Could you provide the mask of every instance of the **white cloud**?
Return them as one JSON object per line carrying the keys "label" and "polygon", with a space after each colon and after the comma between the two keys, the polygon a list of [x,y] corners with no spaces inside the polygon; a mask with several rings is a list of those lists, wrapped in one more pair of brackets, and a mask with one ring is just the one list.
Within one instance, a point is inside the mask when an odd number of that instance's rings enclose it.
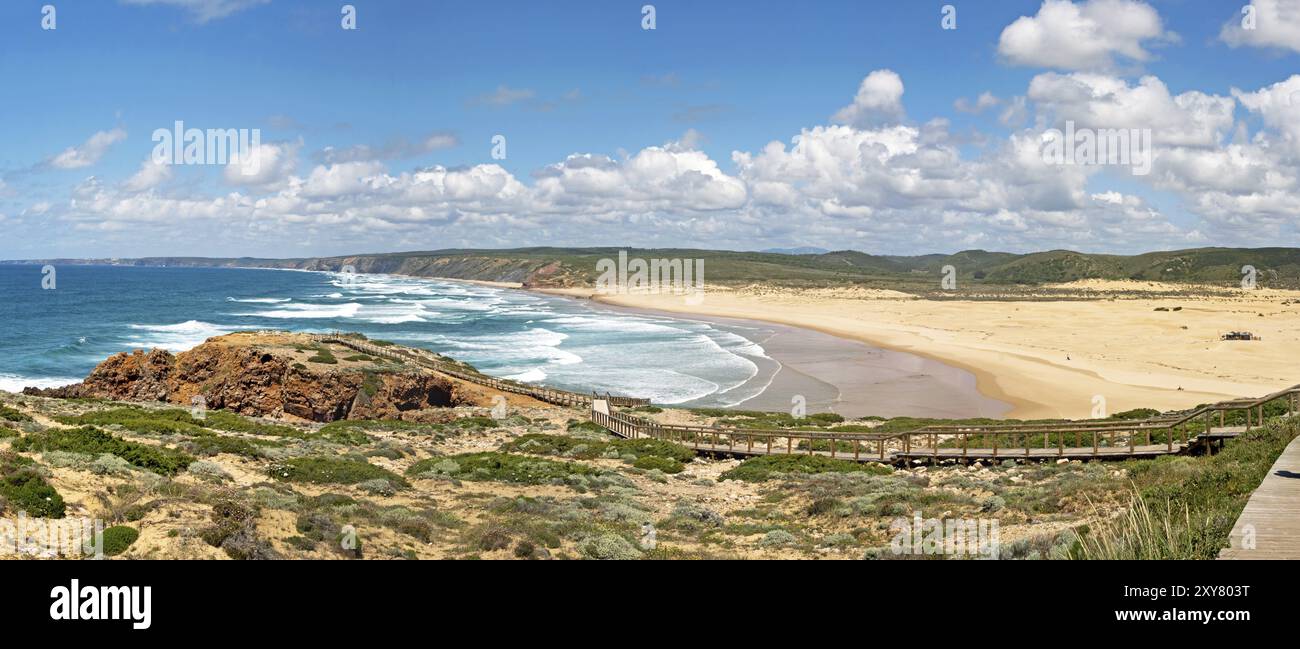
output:
{"label": "white cloud", "polygon": [[1300,52],[1300,0],[1254,0],[1241,10],[1250,12],[1233,17],[1221,30],[1220,38],[1232,47],[1248,46],[1286,50]]}
{"label": "white cloud", "polygon": [[1266,125],[1281,132],[1296,152],[1300,154],[1300,73],[1285,80],[1254,92],[1245,92],[1234,88],[1231,93],[1250,111],[1260,115]]}
{"label": "white cloud", "polygon": [[[1222,245],[1263,243],[1296,236],[1300,185],[1290,106],[1280,103],[1300,77],[1226,97],[1193,91],[1173,95],[1158,77],[1130,80],[1094,73],[1042,73],[1031,81],[1025,95],[1003,102],[1036,127],[1017,129],[1001,140],[987,138],[976,153],[964,152],[964,138],[953,137],[944,118],[917,125],[901,123],[901,78],[892,102],[855,101],[856,107],[898,107],[893,123],[878,111],[865,123],[817,125],[753,151],[734,151],[727,167],[698,149],[700,134],[688,131],[680,140],[616,155],[577,153],[534,171],[529,185],[498,164],[393,171],[383,160],[325,161],[300,176],[295,168],[298,144],[266,143],[259,175],[245,180],[234,163],[224,173],[240,190],[213,198],[142,191],[157,184],[144,167],[122,187],[105,186],[92,177],[50,211],[79,229],[164,235],[174,228],[210,229],[213,240],[243,244],[248,254],[271,241],[332,242],[338,248],[372,249],[462,245],[579,244],[691,245],[738,248],[797,239],[818,246],[904,252],[947,250],[960,246],[1020,250],[1066,247],[1125,252],[1212,240]],[[1044,162],[1041,130],[1066,119],[1097,128],[1150,128],[1155,132],[1152,175],[1113,184],[1114,172],[1105,167]],[[1175,222],[1131,187],[1136,182],[1167,193],[1193,223]],[[1237,101],[1261,117],[1262,129],[1245,135],[1233,116]]]}
{"label": "white cloud", "polygon": [[534,98],[536,94],[534,90],[528,89],[517,89],[501,84],[496,90],[470,99],[470,105],[485,105],[497,107],[502,107]]}
{"label": "white cloud", "polygon": [[108,131],[99,131],[86,140],[82,145],[70,147],[45,161],[49,167],[66,170],[85,168],[98,162],[102,157],[113,145],[126,139],[127,135],[125,130],[119,127]]}
{"label": "white cloud", "polygon": [[1048,116],[1051,123],[1058,125],[1073,120],[1077,127],[1125,129],[1152,129],[1155,142],[1172,145],[1216,146],[1233,130],[1235,101],[1230,97],[1215,96],[1193,91],[1174,96],[1159,78],[1145,75],[1135,86],[1118,77],[1087,73],[1058,74],[1044,73],[1032,78],[1027,95]]}
{"label": "white cloud", "polygon": [[880,69],[872,72],[862,80],[852,104],[841,109],[832,117],[835,122],[857,126],[867,125],[901,119],[904,114],[903,106],[901,100],[904,93],[904,87],[901,77],[890,69]]}
{"label": "white cloud", "polygon": [[980,94],[978,98],[973,102],[964,97],[960,98],[954,102],[954,109],[960,112],[975,114],[979,114],[990,108],[996,107],[1003,102],[991,93],[986,91]]}
{"label": "white cloud", "polygon": [[1142,1],[1130,0],[1088,0],[1078,4],[1065,0],[1045,0],[1035,16],[1022,16],[1002,31],[997,52],[1012,65],[1078,70],[1108,69],[1114,66],[1118,57],[1140,62],[1149,60],[1152,56],[1146,48],[1147,43],[1175,40],[1176,35],[1166,31],[1156,10]]}
{"label": "white cloud", "polygon": [[438,131],[414,140],[403,138],[397,138],[377,147],[361,144],[341,149],[327,147],[319,153],[319,158],[323,161],[329,163],[378,160],[391,160],[415,157],[436,151],[454,148],[460,145],[460,138],[452,132]]}
{"label": "white cloud", "polygon": [[276,186],[285,182],[296,168],[298,150],[302,146],[300,141],[295,143],[261,143],[254,146],[252,152],[241,156],[244,152],[236,150],[231,152],[223,174],[224,179],[232,185],[253,186]]}
{"label": "white cloud", "polygon": [[151,5],[162,5],[178,7],[186,11],[194,21],[201,24],[209,21],[226,17],[239,11],[259,5],[268,4],[271,0],[120,0],[123,4],[144,6]]}
{"label": "white cloud", "polygon": [[131,192],[138,192],[154,188],[169,180],[173,177],[172,165],[154,161],[150,158],[144,161],[138,171],[123,184],[123,188]]}

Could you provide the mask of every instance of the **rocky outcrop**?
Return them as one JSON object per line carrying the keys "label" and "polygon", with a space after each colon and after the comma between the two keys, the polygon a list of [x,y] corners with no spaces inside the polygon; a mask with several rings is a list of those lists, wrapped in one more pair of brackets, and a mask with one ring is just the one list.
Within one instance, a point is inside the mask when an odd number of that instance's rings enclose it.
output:
{"label": "rocky outcrop", "polygon": [[438,375],[420,372],[379,372],[331,368],[322,364],[320,370],[255,346],[225,344],[217,337],[191,350],[175,355],[161,349],[116,354],[103,362],[80,384],[45,390],[27,388],[26,394],[59,397],[92,397],[132,401],[161,401],[190,406],[195,396],[202,396],[207,408],[224,409],[246,415],[272,417],[287,415],[324,423],[342,419],[403,419],[437,421],[443,415],[424,411],[474,402],[472,396],[460,394],[459,383]]}

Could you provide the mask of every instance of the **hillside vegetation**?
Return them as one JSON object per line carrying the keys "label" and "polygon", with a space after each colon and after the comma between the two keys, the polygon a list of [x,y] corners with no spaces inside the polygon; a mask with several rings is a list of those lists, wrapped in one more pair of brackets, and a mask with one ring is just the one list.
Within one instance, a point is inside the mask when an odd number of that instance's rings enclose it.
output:
{"label": "hillside vegetation", "polygon": [[459,249],[292,259],[158,257],[129,260],[34,260],[30,263],[104,263],[156,266],[254,267],[338,271],[349,265],[358,273],[380,273],[518,283],[538,287],[592,286],[598,277],[597,264],[602,259],[616,259],[623,249],[630,259],[703,259],[707,283],[727,285],[758,282],[797,285],[862,285],[903,290],[932,288],[945,266],[952,266],[963,285],[1017,286],[1096,279],[1239,285],[1244,266],[1255,267],[1258,286],[1270,287],[1300,287],[1300,248],[1229,249],[1209,248],[1154,252],[1131,256],[1080,253],[1063,250],[1021,254],[968,250],[949,255],[883,256],[854,251],[840,251],[815,254],[793,254],[665,248],[651,249],[605,247],[585,248],[536,247],[512,249]]}

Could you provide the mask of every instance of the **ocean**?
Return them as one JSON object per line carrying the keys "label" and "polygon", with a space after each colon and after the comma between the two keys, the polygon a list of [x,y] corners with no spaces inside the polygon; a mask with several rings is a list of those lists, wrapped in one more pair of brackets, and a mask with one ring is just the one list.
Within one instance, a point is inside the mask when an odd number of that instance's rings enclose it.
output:
{"label": "ocean", "polygon": [[727,327],[711,323],[613,311],[588,302],[466,283],[402,277],[252,269],[168,268],[61,265],[56,270],[54,289],[44,289],[41,266],[0,265],[0,316],[5,333],[0,339],[0,390],[18,391],[27,386],[50,387],[79,381],[106,357],[118,352],[155,347],[179,353],[213,336],[241,330],[276,329],[310,332],[353,331],[407,345],[425,348],[473,364],[490,375],[581,391],[597,390],[652,398],[657,403],[702,406],[737,406],[759,394],[779,365],[757,343]]}

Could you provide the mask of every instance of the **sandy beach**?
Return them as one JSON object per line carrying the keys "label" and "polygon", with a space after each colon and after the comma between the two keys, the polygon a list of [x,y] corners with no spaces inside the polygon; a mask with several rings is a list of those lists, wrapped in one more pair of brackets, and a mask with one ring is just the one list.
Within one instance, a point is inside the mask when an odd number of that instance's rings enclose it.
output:
{"label": "sandy beach", "polygon": [[[730,394],[716,395],[699,401],[676,404],[684,407],[721,406],[750,410],[792,411],[798,401],[807,414],[830,412],[853,418],[872,415],[957,418],[1002,416],[1012,405],[980,394],[973,372],[918,355],[874,346],[860,340],[832,335],[813,329],[747,319],[669,313],[673,319],[698,321],[738,334],[760,345],[767,357],[759,360],[758,373],[745,385],[734,391],[745,393],[744,400],[733,399]],[[598,308],[639,315],[664,316],[655,310],[601,304]]]}
{"label": "sandy beach", "polygon": [[[927,300],[892,291],[840,288],[799,290],[756,286],[734,289],[710,287],[700,301],[673,294],[596,294],[590,289],[546,290],[550,294],[592,299],[602,303],[672,313],[762,321],[810,329],[878,347],[927,357],[972,373],[980,394],[1012,405],[1007,418],[1092,417],[1096,396],[1103,398],[1107,414],[1145,406],[1168,411],[1241,396],[1257,396],[1300,382],[1294,361],[1300,353],[1300,292],[1272,290],[1246,291],[1127,282],[1088,281],[1052,288],[1072,291],[1072,298]],[[1249,342],[1219,340],[1223,332],[1246,330],[1263,339]]]}

